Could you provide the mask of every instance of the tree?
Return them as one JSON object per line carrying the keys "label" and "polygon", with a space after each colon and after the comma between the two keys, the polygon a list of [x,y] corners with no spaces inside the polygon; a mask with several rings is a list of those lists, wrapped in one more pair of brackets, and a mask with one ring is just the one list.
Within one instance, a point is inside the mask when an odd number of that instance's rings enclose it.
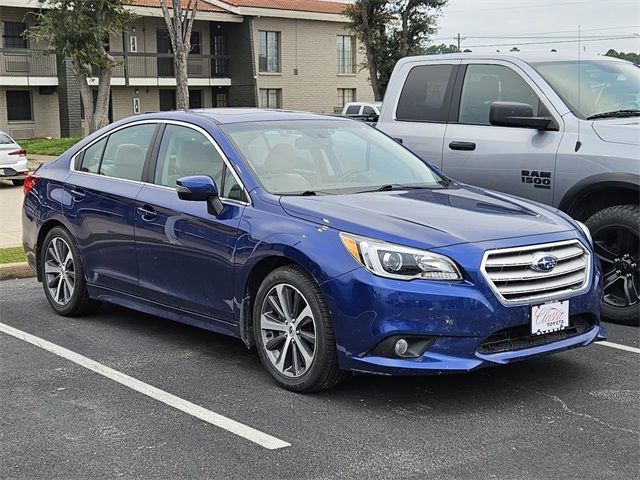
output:
{"label": "tree", "polygon": [[608,56],[623,59],[631,62],[635,64],[640,64],[640,53],[635,53],[631,52],[627,53],[622,52],[618,52],[613,49],[611,49],[606,52],[605,56]]}
{"label": "tree", "polygon": [[[42,9],[36,15],[35,25],[29,29],[28,34],[45,42],[59,55],[71,61],[72,69],[80,88],[80,92],[88,125],[89,131],[93,132],[108,124],[108,110],[112,69],[118,62],[108,53],[109,35],[122,32],[126,25],[133,21],[134,17],[124,6],[122,0],[38,0]],[[87,80],[91,76],[95,76],[97,71],[98,89],[95,103],[92,89]]]}
{"label": "tree", "polygon": [[174,60],[176,81],[176,104],[178,109],[189,109],[188,75],[187,66],[188,56],[192,48],[191,41],[191,36],[193,24],[198,10],[199,0],[187,0],[186,4],[183,8],[182,0],[172,0],[172,5],[168,6],[166,0],[159,0],[167,26],[174,56]]}
{"label": "tree", "polygon": [[381,101],[395,63],[402,57],[422,53],[425,41],[436,31],[438,13],[448,0],[356,0],[348,6],[345,13],[351,19],[350,28],[364,47],[366,62],[375,99]]}
{"label": "tree", "polygon": [[434,45],[430,46],[424,50],[424,54],[429,55],[433,55],[453,53],[458,53],[459,51],[456,45],[449,45],[442,44],[438,45]]}

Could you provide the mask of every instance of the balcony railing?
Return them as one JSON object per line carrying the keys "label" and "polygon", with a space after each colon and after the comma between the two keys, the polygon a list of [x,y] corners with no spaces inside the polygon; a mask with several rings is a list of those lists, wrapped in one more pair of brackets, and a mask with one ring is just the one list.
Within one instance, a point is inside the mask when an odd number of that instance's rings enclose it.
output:
{"label": "balcony railing", "polygon": [[45,50],[23,49],[4,49],[3,47],[0,51],[0,76],[7,76],[24,77],[28,76],[37,77],[57,77],[57,70],[56,57],[55,53]]}
{"label": "balcony railing", "polygon": [[[112,77],[117,78],[170,78],[175,77],[174,54],[130,53],[125,54],[118,52],[111,52],[111,54],[118,63],[114,69]],[[187,63],[188,78],[212,78],[229,76],[229,55],[212,55],[190,54]],[[93,76],[99,75],[97,69],[93,69]]]}

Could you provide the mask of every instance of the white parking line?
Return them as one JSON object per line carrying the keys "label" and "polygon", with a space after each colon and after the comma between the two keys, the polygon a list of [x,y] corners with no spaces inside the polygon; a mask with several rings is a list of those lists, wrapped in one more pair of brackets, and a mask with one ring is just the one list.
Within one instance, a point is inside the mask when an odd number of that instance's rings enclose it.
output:
{"label": "white parking line", "polygon": [[640,348],[633,347],[625,345],[615,343],[607,341],[601,341],[599,342],[595,342],[596,345],[606,346],[608,347],[615,348],[617,349],[640,354]]}
{"label": "white parking line", "polygon": [[292,445],[289,443],[190,402],[136,379],[65,348],[0,322],[0,331],[50,352],[77,364],[136,391],[202,420],[248,440],[270,450],[284,448]]}

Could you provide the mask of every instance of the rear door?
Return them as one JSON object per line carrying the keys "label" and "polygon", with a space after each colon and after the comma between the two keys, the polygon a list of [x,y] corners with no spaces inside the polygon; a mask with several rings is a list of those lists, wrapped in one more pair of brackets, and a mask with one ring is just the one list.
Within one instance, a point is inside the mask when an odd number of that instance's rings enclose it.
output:
{"label": "rear door", "polygon": [[[423,159],[440,168],[442,157],[442,146],[448,119],[453,89],[460,60],[442,61],[405,63],[397,76],[405,79],[395,105],[386,105],[382,113],[383,117],[379,125],[380,129],[403,144]],[[391,113],[384,110],[391,108]],[[392,88],[401,88],[397,85]]]}
{"label": "rear door", "polygon": [[[195,126],[169,123],[165,126],[160,143],[155,168],[150,172],[149,183],[144,186],[137,197],[138,208],[136,214],[136,245],[141,295],[151,300],[228,322],[233,322],[233,295],[234,257],[240,219],[246,206],[245,195],[237,179],[224,159],[222,152],[205,131]],[[209,215],[205,201],[187,201],[179,199],[176,192],[176,179],[191,175],[207,175],[212,177],[218,186],[225,209],[220,216]]]}
{"label": "rear door", "polygon": [[[543,100],[543,94],[517,66],[508,62],[478,63],[467,61],[462,65],[452,109],[452,117],[445,134],[442,170],[446,175],[463,182],[528,198],[550,204],[553,196],[553,180],[556,155],[562,135],[562,124],[560,116],[549,108],[550,102]],[[526,103],[532,106],[535,114],[541,115],[551,113],[560,127],[560,131],[539,131],[534,129],[492,126],[489,122],[490,105],[496,101],[509,101]]]}
{"label": "rear door", "polygon": [[70,203],[64,207],[65,217],[73,224],[73,231],[84,263],[85,275],[89,283],[135,295],[138,291],[138,276],[134,240],[135,198],[142,187],[142,173],[158,124],[148,122],[122,128],[96,141],[75,157],[73,171],[66,181],[65,190],[69,193]]}

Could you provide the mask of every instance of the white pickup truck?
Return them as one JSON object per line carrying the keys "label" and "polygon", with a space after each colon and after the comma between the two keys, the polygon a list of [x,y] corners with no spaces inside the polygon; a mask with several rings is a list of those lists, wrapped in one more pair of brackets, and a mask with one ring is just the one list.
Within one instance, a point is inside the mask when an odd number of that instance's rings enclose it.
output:
{"label": "white pickup truck", "polygon": [[640,312],[640,67],[626,61],[600,56],[567,57],[557,53],[526,55],[472,54],[408,57],[397,62],[389,83],[377,127],[456,180],[524,197],[557,207],[588,225],[594,238],[595,251],[602,261],[604,273],[604,316],[610,320],[637,324]]}

